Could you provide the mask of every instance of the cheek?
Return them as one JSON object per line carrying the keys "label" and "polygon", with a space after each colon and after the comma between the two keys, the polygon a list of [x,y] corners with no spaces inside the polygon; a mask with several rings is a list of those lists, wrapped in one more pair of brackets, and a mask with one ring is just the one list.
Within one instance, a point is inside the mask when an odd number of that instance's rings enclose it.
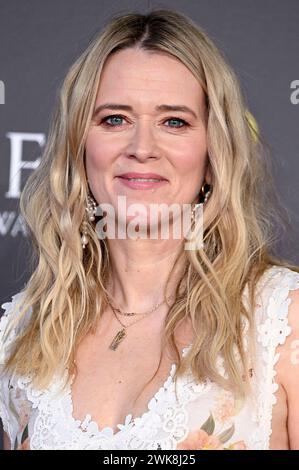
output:
{"label": "cheek", "polygon": [[113,151],[111,146],[111,142],[105,144],[105,139],[100,139],[96,132],[97,131],[90,131],[87,138],[85,147],[86,151],[86,165],[87,173],[91,175],[95,172],[99,175],[105,171],[110,167],[113,155]]}
{"label": "cheek", "polygon": [[108,194],[111,192],[109,186],[109,175],[111,171],[113,151],[111,149],[111,144],[107,144],[94,132],[90,132],[87,138],[85,147],[86,161],[86,173],[90,188],[94,196],[98,202],[108,202],[109,199]]}
{"label": "cheek", "polygon": [[183,179],[184,178],[197,179],[202,176],[204,171],[206,162],[207,154],[207,149],[206,145],[205,140],[197,140],[193,142],[185,142],[185,145],[179,148],[174,159],[174,163],[177,171]]}

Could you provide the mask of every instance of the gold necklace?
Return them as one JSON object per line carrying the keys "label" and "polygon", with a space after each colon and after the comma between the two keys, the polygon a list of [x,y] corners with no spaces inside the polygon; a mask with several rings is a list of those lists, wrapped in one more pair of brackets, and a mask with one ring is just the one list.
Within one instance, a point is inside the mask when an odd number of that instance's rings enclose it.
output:
{"label": "gold necklace", "polygon": [[[124,325],[118,317],[115,310],[116,310],[110,302],[108,299],[109,306],[110,305],[114,315],[117,320],[121,325],[122,329],[117,332],[108,348],[114,351],[115,351],[119,345],[124,339],[126,336],[126,329],[141,320],[142,320],[142,318],[138,318],[137,320],[133,322],[128,325]],[[122,312],[120,313],[126,316],[139,315],[144,315],[142,316],[148,315],[154,312],[158,307],[164,303],[166,302],[164,301],[156,305],[153,309],[148,312],[143,313],[127,312]],[[167,299],[174,296],[170,295]]]}
{"label": "gold necklace", "polygon": [[[142,315],[146,315],[151,313],[156,310],[163,304],[167,301],[164,300],[154,306],[153,309],[150,310],[146,312],[125,312],[121,310],[121,309],[114,306],[112,304],[108,298],[107,300],[108,302],[112,309],[113,309],[118,312],[119,315],[126,316]],[[166,299],[168,300],[174,296],[172,295],[171,295]]]}
{"label": "gold necklace", "polygon": [[128,325],[124,325],[117,316],[115,310],[111,304],[110,305],[112,310],[118,322],[121,324],[122,328],[122,329],[118,331],[116,335],[114,337],[109,347],[111,350],[115,351],[119,345],[124,339],[126,336],[126,329],[139,321],[143,319],[142,318],[138,318],[137,320],[132,323],[131,323]]}

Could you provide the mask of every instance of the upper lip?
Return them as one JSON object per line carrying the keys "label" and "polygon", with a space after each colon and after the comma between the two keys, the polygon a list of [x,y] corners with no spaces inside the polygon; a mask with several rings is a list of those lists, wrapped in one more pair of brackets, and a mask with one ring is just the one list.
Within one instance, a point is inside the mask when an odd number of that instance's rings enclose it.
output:
{"label": "upper lip", "polygon": [[116,176],[126,178],[142,178],[149,179],[147,178],[155,179],[166,180],[166,178],[161,175],[153,173],[141,173],[132,172],[128,172]]}

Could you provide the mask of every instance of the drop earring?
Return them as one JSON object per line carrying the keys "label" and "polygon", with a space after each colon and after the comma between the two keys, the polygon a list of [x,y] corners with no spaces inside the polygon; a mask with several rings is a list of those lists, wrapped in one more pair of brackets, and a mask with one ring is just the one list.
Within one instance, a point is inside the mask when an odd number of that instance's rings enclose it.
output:
{"label": "drop earring", "polygon": [[[200,198],[204,198],[203,202],[199,203],[203,205],[207,202],[207,201],[210,196],[211,192],[212,192],[211,189],[205,192],[204,189],[207,183],[204,183],[199,194]],[[197,207],[197,203],[196,203],[193,208],[191,212],[191,224],[193,225],[195,221],[195,215]],[[210,185],[207,186],[211,187]]]}
{"label": "drop earring", "polygon": [[82,232],[81,241],[82,247],[84,250],[89,241],[89,238],[87,232],[87,226],[89,222],[93,222],[95,219],[95,217],[97,205],[94,199],[88,194],[87,197],[87,204],[86,208],[87,216],[85,214],[85,217],[82,223]]}

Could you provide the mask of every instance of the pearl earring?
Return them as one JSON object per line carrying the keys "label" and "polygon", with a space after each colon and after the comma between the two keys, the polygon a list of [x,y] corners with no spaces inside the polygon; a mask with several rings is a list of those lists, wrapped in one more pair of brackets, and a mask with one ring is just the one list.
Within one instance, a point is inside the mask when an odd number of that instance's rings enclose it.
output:
{"label": "pearl earring", "polygon": [[[210,188],[206,193],[204,192],[205,182],[202,186],[200,193],[201,196],[204,196],[204,201],[200,204],[205,204],[210,196],[211,192]],[[195,221],[195,214],[197,206],[195,204],[191,212],[191,222],[192,226]]]}
{"label": "pearl earring", "polygon": [[88,220],[84,219],[82,223],[82,232],[81,241],[82,247],[84,250],[89,241],[87,230],[88,221],[92,223],[95,219],[96,210],[97,206],[95,201],[89,194],[87,197],[87,204],[86,209]]}

